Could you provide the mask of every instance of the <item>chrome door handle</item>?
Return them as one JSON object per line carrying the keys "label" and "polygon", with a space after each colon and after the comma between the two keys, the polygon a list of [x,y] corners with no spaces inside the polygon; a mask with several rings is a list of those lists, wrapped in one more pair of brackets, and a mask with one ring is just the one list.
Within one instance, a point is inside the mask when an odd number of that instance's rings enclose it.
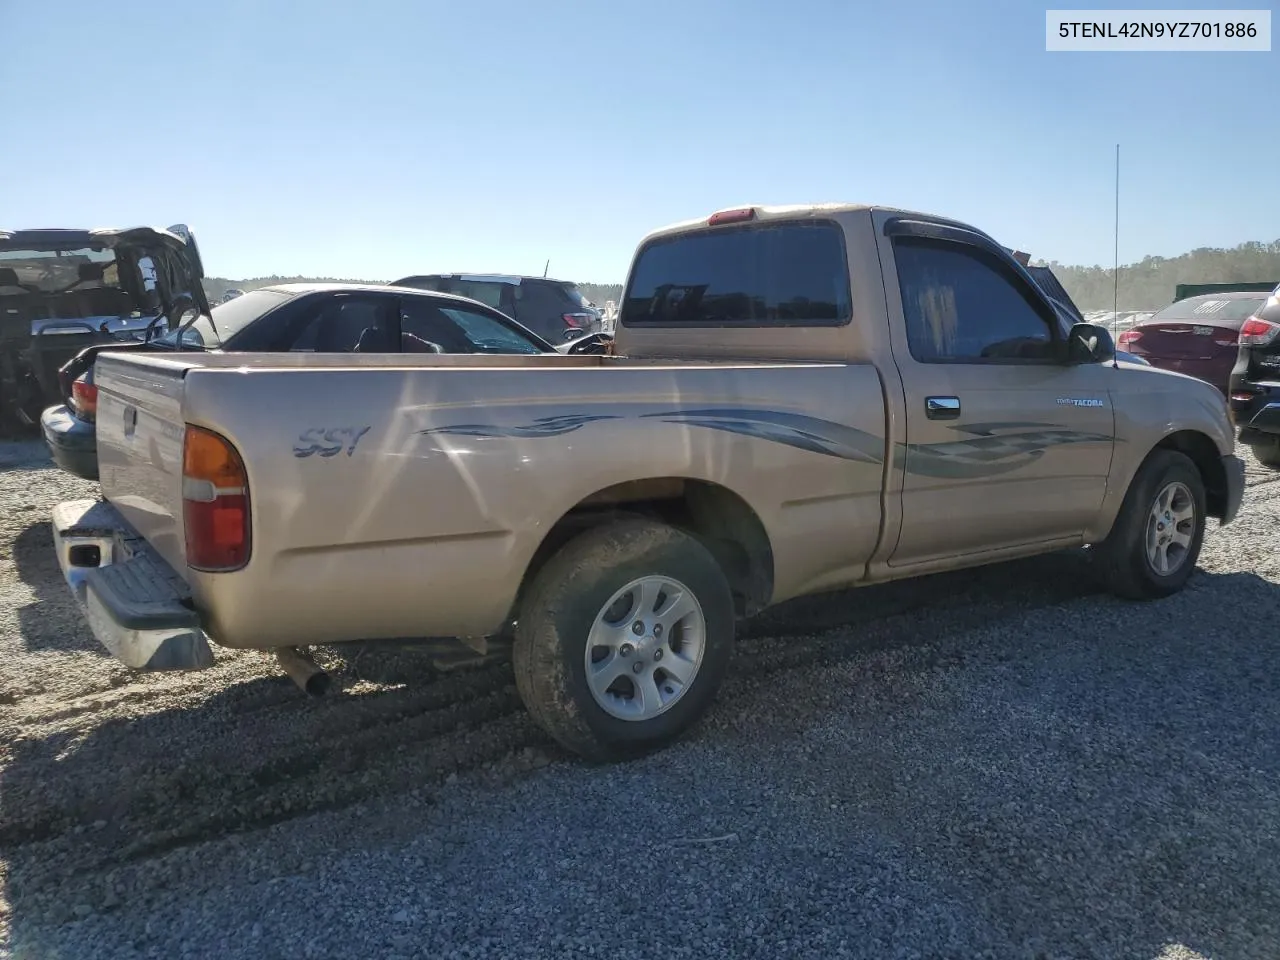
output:
{"label": "chrome door handle", "polygon": [[925,398],[926,416],[931,419],[955,419],[960,416],[961,410],[959,398],[952,396],[930,396]]}

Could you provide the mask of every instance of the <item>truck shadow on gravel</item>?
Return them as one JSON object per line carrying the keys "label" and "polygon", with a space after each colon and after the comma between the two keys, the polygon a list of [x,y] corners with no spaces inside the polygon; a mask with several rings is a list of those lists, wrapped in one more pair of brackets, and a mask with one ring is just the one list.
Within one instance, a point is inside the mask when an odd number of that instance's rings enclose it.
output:
{"label": "truck shadow on gravel", "polygon": [[24,645],[31,651],[46,650],[69,652],[86,652],[107,656],[106,652],[91,634],[61,573],[53,545],[52,526],[49,521],[38,521],[23,529],[14,540],[12,559],[20,580],[32,590],[36,599],[16,610]]}
{"label": "truck shadow on gravel", "polygon": [[[848,849],[835,880],[849,892],[878,882],[863,840],[876,837],[878,856],[900,855],[931,883],[903,890],[906,925],[954,907],[963,953],[994,947],[998,955],[1126,955],[1136,932],[1154,958],[1171,941],[1217,955],[1254,956],[1254,925],[1280,913],[1280,891],[1268,865],[1280,862],[1273,825],[1280,812],[1277,789],[1280,680],[1253,613],[1278,606],[1277,586],[1252,574],[1198,574],[1185,593],[1161,604],[1062,605],[1100,591],[1079,554],[1070,553],[794,601],[744,624],[733,674],[706,725],[662,762],[641,761],[667,802],[697,807],[708,788],[738,797],[719,817],[744,840],[804,824],[818,843]],[[0,836],[13,949],[48,946],[56,926],[77,917],[147,911],[156,897],[201,893],[208,857],[237,859],[247,847],[273,842],[264,827],[366,804],[397,804],[460,774],[529,786],[527,770],[566,758],[524,714],[505,662],[436,677],[423,659],[376,653],[344,662],[386,688],[362,691],[356,677],[342,677],[346,694],[308,701],[282,676],[265,676],[231,656],[203,674],[158,676],[64,700],[12,747],[0,775]],[[400,842],[423,827],[419,818],[361,816],[345,834],[351,847]],[[749,861],[776,856],[781,870],[795,854],[764,846],[707,881],[760,883]],[[569,763],[557,774],[585,783],[608,781],[609,772]],[[281,848],[281,868],[331,853]],[[518,859],[523,845],[519,833],[490,839]],[[699,779],[676,773],[691,756],[707,763]],[[895,931],[904,942],[930,942],[924,929]],[[56,566],[26,572],[62,584]],[[29,529],[32,550],[48,541],[38,525]],[[822,879],[799,873],[795,894]],[[321,922],[300,902],[296,922]],[[845,911],[868,909],[850,892]],[[226,838],[248,833],[248,844],[229,846]]]}

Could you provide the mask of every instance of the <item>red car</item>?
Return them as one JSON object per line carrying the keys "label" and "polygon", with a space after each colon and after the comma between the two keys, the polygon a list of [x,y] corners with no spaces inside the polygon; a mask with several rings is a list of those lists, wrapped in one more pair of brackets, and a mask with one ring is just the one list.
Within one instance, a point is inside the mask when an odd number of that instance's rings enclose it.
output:
{"label": "red car", "polygon": [[1121,333],[1117,339],[1117,348],[1139,356],[1157,368],[1185,373],[1209,382],[1227,395],[1230,375],[1238,356],[1238,337],[1242,324],[1265,304],[1266,294],[1233,291],[1195,296],[1178,301],[1159,311],[1149,319]]}

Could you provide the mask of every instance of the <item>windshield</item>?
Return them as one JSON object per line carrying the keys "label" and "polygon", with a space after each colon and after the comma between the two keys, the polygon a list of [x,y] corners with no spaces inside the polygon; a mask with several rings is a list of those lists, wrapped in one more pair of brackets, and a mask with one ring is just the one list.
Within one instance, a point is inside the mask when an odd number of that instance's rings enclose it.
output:
{"label": "windshield", "polygon": [[[261,288],[212,307],[212,319],[202,315],[182,334],[182,347],[208,349],[218,347],[271,310],[292,298],[293,293]],[[176,343],[178,334],[175,329],[156,339],[157,343],[172,345]]]}
{"label": "windshield", "polygon": [[113,251],[103,247],[87,247],[74,249],[40,250],[0,250],[0,295],[12,295],[22,293],[60,293],[69,291],[119,286],[118,269]]}
{"label": "windshield", "polygon": [[1243,298],[1225,298],[1213,295],[1205,295],[1179,301],[1163,309],[1150,318],[1148,322],[1160,322],[1174,320],[1199,320],[1213,322],[1225,321],[1229,322],[1246,320],[1264,305],[1266,296]]}

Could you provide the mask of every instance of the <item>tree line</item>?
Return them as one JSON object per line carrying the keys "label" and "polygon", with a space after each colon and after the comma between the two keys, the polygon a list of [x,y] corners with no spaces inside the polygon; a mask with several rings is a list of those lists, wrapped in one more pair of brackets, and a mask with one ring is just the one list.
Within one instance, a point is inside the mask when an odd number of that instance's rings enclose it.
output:
{"label": "tree line", "polygon": [[[1269,243],[1250,241],[1231,248],[1199,248],[1174,258],[1148,256],[1138,263],[1121,266],[1118,272],[1118,307],[1123,310],[1155,310],[1172,303],[1177,284],[1280,282],[1280,239]],[[1107,266],[1067,266],[1048,260],[1049,265],[1081,311],[1111,309],[1115,296],[1116,271]]]}

